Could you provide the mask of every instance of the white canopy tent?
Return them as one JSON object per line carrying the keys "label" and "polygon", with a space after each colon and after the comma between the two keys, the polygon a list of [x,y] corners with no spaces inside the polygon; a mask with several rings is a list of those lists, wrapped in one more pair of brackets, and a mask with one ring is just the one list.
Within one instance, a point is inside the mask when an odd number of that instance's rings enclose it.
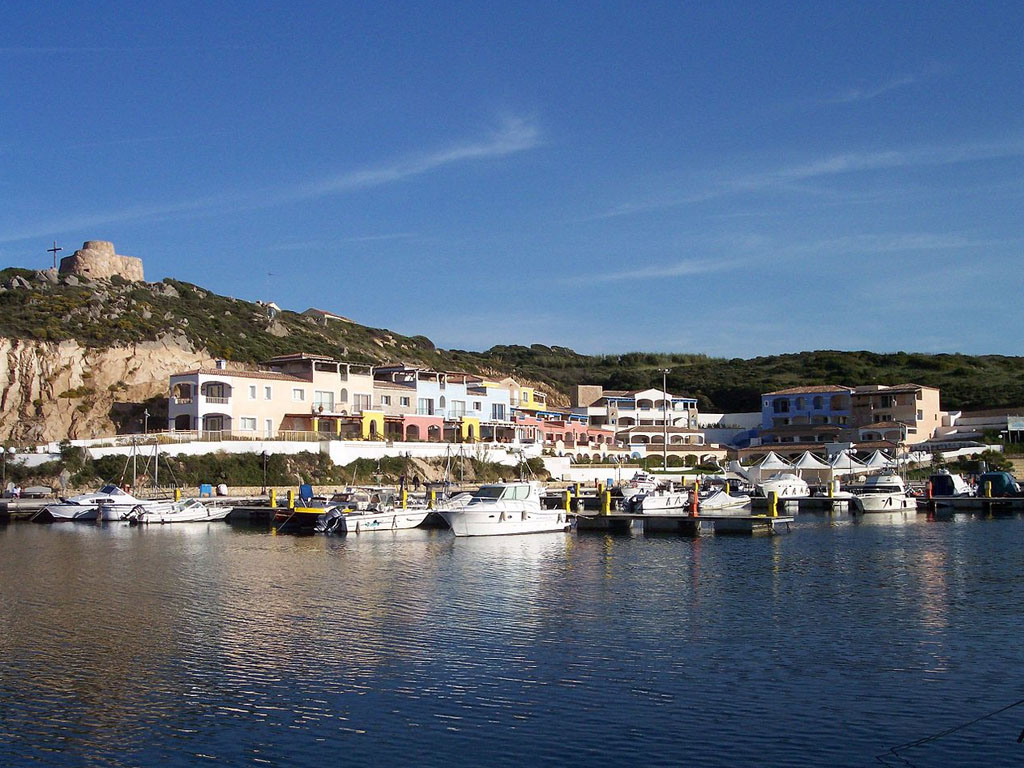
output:
{"label": "white canopy tent", "polygon": [[748,469],[748,474],[753,482],[760,482],[766,478],[779,472],[789,471],[793,471],[793,465],[781,457],[773,451],[769,451],[759,463],[753,466]]}
{"label": "white canopy tent", "polygon": [[880,450],[876,450],[864,463],[866,468],[876,470],[887,470],[896,467],[896,462],[890,458]]}
{"label": "white canopy tent", "polygon": [[831,474],[833,478],[857,474],[868,470],[867,466],[859,460],[849,451],[842,451],[833,456],[829,463],[831,470]]}
{"label": "white canopy tent", "polygon": [[793,463],[793,467],[799,476],[806,480],[810,479],[816,482],[823,482],[831,479],[832,475],[832,467],[827,463],[817,457],[809,451],[806,451]]}

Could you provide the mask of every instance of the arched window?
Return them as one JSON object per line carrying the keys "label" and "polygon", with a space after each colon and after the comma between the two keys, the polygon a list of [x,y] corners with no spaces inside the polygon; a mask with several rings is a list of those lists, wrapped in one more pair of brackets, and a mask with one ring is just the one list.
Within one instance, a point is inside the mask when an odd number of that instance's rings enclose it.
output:
{"label": "arched window", "polygon": [[342,388],[340,394],[340,402],[344,403],[348,403],[348,392],[346,388]]}

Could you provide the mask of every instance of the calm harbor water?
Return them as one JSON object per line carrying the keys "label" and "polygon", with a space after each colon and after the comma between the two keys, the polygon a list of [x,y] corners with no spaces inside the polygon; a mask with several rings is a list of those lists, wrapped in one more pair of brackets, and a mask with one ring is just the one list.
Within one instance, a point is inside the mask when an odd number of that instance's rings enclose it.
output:
{"label": "calm harbor water", "polygon": [[[277,536],[220,524],[141,529],[119,524],[0,527],[0,765],[119,766],[194,765],[523,765],[868,766],[890,747],[925,737],[1024,699],[1021,615],[1024,604],[1024,519],[930,521],[914,516],[871,524],[802,516],[789,534],[773,537],[657,537],[580,534],[456,540],[446,531],[415,530],[338,538]],[[901,753],[910,765],[923,766],[1024,764],[1024,705]]]}

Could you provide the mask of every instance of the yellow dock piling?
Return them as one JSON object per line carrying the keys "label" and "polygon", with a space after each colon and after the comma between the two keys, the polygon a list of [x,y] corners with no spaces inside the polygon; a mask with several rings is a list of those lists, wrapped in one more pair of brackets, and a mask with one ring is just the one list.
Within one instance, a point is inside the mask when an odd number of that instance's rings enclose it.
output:
{"label": "yellow dock piling", "polygon": [[275,489],[269,489],[269,505],[272,509],[277,507],[277,497]]}
{"label": "yellow dock piling", "polygon": [[290,510],[295,508],[294,494],[294,490],[289,489],[287,493],[287,505]]}
{"label": "yellow dock piling", "polygon": [[174,501],[176,501],[177,502],[181,500],[181,489],[179,488],[175,488],[174,493]]}
{"label": "yellow dock piling", "polygon": [[428,509],[434,509],[436,506],[436,490],[430,489],[428,496]]}
{"label": "yellow dock piling", "polygon": [[403,488],[401,492],[400,499],[400,504],[402,509],[407,509],[407,491]]}
{"label": "yellow dock piling", "polygon": [[768,515],[771,517],[778,517],[778,496],[776,491],[770,491],[768,495]]}
{"label": "yellow dock piling", "polygon": [[601,501],[601,513],[604,515],[611,515],[611,494],[608,490],[603,490],[600,495]]}

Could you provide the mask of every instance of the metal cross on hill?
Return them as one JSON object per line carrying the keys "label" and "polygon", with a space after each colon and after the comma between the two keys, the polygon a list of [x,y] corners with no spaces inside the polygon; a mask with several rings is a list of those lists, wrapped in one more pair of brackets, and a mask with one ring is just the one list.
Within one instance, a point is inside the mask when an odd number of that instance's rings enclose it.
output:
{"label": "metal cross on hill", "polygon": [[55,270],[57,267],[57,252],[64,250],[57,246],[55,241],[53,241],[53,247],[52,247],[46,251],[53,253],[53,266]]}

